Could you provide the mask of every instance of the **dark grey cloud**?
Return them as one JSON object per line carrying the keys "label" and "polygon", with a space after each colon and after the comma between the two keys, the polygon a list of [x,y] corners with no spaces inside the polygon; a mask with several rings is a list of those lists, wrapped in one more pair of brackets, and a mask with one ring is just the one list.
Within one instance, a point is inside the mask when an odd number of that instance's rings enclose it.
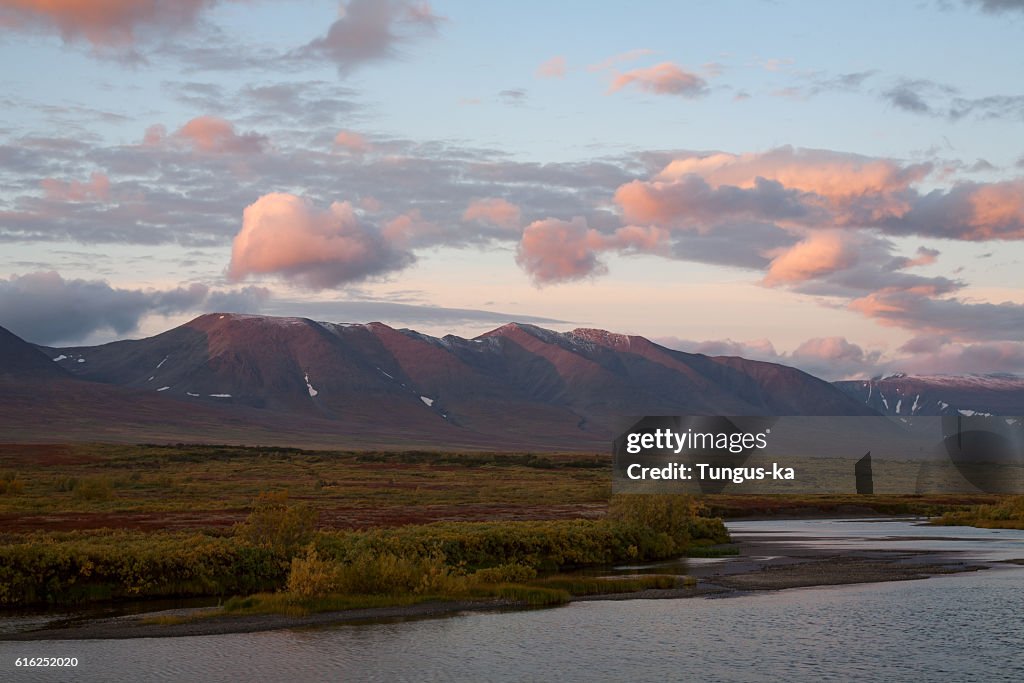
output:
{"label": "dark grey cloud", "polygon": [[850,308],[889,325],[917,331],[926,331],[945,336],[958,341],[1008,341],[1017,342],[1024,338],[1024,305],[1008,302],[998,304],[969,302],[956,298],[939,298],[925,288],[889,289],[880,290],[851,302]]}
{"label": "dark grey cloud", "polygon": [[[217,114],[248,125],[273,126],[277,131],[294,129],[296,136],[306,140],[310,135],[309,130],[322,127],[339,126],[365,119],[364,107],[355,90],[338,84],[320,80],[285,81],[268,81],[249,84],[234,90],[229,90],[220,85],[202,81],[167,81],[162,84],[165,91],[177,100],[193,108],[195,114]],[[330,131],[323,136],[329,140],[335,131]]]}
{"label": "dark grey cloud", "polygon": [[500,91],[498,94],[499,99],[505,104],[515,106],[520,106],[526,102],[528,95],[526,90],[518,88],[514,89],[508,89]]}
{"label": "dark grey cloud", "polygon": [[978,8],[985,12],[992,13],[1017,12],[1024,12],[1024,0],[963,0],[964,4]]}
{"label": "dark grey cloud", "polygon": [[968,118],[982,120],[1004,119],[1009,120],[1024,120],[1024,95],[1009,95],[1001,94],[972,98],[962,96],[957,88],[948,85],[925,79],[902,79],[880,92],[882,100],[899,109],[911,113],[943,118],[952,121],[956,121]]}
{"label": "dark grey cloud", "polygon": [[[877,70],[867,70],[838,74],[830,74],[823,72],[815,72],[802,75],[795,84],[776,89],[770,94],[780,97],[798,100],[804,100],[821,95],[832,93],[853,93],[861,91],[865,82],[877,74]],[[751,95],[741,91],[734,99],[739,100],[748,99]]]}
{"label": "dark grey cloud", "polygon": [[921,114],[931,114],[932,110],[920,88],[910,83],[903,82],[882,92],[882,98],[894,106],[905,111]]}
{"label": "dark grey cloud", "polygon": [[995,119],[1024,120],[1024,95],[995,95],[978,98],[954,98],[950,104],[946,115],[953,120],[957,120],[969,117],[980,119]]}
{"label": "dark grey cloud", "polygon": [[793,246],[799,240],[796,236],[772,223],[757,222],[731,223],[727,222],[716,226],[713,230],[706,232],[676,232],[671,235],[671,257],[681,260],[758,270],[766,269],[771,261],[769,254],[779,249]]}
{"label": "dark grey cloud", "polygon": [[428,3],[417,3],[400,0],[350,0],[343,8],[342,14],[330,27],[325,35],[312,41],[292,56],[301,59],[324,59],[335,64],[340,74],[345,75],[362,64],[399,57],[402,46],[416,40],[435,35],[442,18],[432,12]]}
{"label": "dark grey cloud", "polygon": [[205,285],[197,283],[168,290],[116,288],[101,280],[66,279],[54,271],[41,271],[0,280],[0,325],[29,341],[41,344],[74,343],[84,339],[94,332],[111,331],[121,336],[138,329],[139,321],[149,315],[172,315],[195,310],[207,304],[228,304],[236,297],[259,298],[257,291],[223,292],[212,291]]}

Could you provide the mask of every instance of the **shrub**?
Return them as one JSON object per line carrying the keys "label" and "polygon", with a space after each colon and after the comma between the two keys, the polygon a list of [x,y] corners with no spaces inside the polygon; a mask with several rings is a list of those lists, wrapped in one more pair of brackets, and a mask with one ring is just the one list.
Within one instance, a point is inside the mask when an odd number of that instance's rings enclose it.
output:
{"label": "shrub", "polygon": [[308,598],[321,597],[337,592],[339,580],[339,568],[338,563],[321,558],[315,549],[309,549],[304,556],[293,557],[287,582],[286,589],[290,594],[303,599]]}
{"label": "shrub", "polygon": [[253,508],[245,523],[238,526],[236,530],[239,537],[255,546],[266,548],[283,557],[290,557],[296,550],[310,541],[315,530],[318,513],[306,504],[289,505],[287,491],[278,493],[261,493],[253,503]]}
{"label": "shrub", "polygon": [[426,556],[399,556],[389,552],[374,552],[365,550],[356,554],[338,568],[337,590],[342,593],[375,595],[453,593],[463,589],[465,585],[464,575],[458,568],[448,565],[443,554],[437,553]]}

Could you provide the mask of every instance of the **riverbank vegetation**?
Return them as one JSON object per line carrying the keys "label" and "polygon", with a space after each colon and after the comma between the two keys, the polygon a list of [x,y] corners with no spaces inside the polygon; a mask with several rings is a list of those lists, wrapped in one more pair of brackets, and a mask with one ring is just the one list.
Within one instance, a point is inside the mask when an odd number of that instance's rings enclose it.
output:
{"label": "riverbank vegetation", "polygon": [[1024,496],[1013,496],[992,504],[986,504],[974,506],[966,510],[946,512],[932,523],[949,526],[971,526],[985,528],[1024,529]]}
{"label": "riverbank vegetation", "polygon": [[80,604],[152,597],[273,595],[272,601],[306,601],[304,610],[321,601],[420,600],[445,594],[518,592],[524,601],[556,599],[549,592],[563,589],[537,582],[567,569],[686,556],[712,557],[732,553],[720,517],[882,513],[935,515],[1000,502],[994,496],[706,496],[701,498],[611,495],[611,459],[606,455],[581,454],[312,451],[287,448],[196,445],[0,444],[0,607]]}
{"label": "riverbank vegetation", "polygon": [[154,533],[120,530],[26,534],[0,543],[0,606],[67,605],[127,598],[181,596],[229,596],[271,591],[286,594],[285,602],[309,609],[311,601],[354,598],[493,597],[550,604],[565,587],[537,584],[535,578],[573,568],[669,558],[684,554],[689,547],[725,543],[729,539],[721,520],[702,517],[699,505],[691,499],[677,496],[631,496],[614,501],[601,519],[481,522],[449,522],[352,531],[316,529],[316,516],[306,504],[290,502],[284,493],[259,495],[247,520],[228,532]]}

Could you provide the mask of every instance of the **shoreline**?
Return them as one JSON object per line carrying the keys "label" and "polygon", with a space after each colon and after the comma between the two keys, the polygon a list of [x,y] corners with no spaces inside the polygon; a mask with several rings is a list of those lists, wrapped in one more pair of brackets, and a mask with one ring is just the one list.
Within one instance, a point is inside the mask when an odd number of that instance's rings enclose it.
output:
{"label": "shoreline", "polygon": [[[755,592],[925,579],[929,577],[977,571],[989,568],[994,564],[940,551],[855,550],[837,553],[832,549],[817,548],[742,538],[736,542],[741,554],[694,564],[689,574],[699,580],[695,586],[600,595],[574,596],[569,602],[624,600],[678,599],[739,596]],[[180,637],[245,633],[289,629],[313,628],[384,621],[443,617],[469,612],[535,609],[510,600],[492,599],[427,602],[411,605],[343,610],[296,616],[277,614],[204,616],[221,608],[188,608],[91,619],[74,625],[52,626],[0,634],[0,641],[86,640]],[[144,623],[153,617],[197,615],[194,620],[170,624]]]}

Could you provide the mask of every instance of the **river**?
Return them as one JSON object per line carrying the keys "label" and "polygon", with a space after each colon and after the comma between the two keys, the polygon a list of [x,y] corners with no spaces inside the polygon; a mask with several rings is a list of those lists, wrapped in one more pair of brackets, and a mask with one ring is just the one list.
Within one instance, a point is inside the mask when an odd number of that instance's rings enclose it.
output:
{"label": "river", "polygon": [[[0,680],[173,681],[559,681],[816,681],[1024,681],[1024,567],[1003,564],[981,571],[910,581],[796,589],[708,598],[574,603],[555,609],[470,613],[444,618],[339,626],[314,630],[113,641],[0,642]],[[834,549],[938,550],[990,561],[1024,558],[1024,531],[919,526],[907,521],[774,520],[730,523],[734,536]],[[75,669],[17,669],[12,665],[16,657],[78,657]]]}

